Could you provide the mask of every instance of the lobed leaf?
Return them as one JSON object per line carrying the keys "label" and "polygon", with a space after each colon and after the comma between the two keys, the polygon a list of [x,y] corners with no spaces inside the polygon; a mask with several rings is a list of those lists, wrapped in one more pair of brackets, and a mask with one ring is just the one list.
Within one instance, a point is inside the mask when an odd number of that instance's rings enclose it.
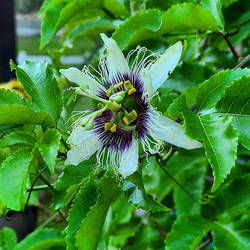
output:
{"label": "lobed leaf", "polygon": [[237,149],[238,137],[236,131],[231,124],[232,119],[228,117],[221,117],[215,114],[207,114],[200,116],[193,113],[186,105],[185,97],[183,96],[179,100],[185,119],[185,129],[188,135],[195,139],[198,139],[203,141],[204,146],[207,156],[213,170],[214,182],[212,187],[212,191],[216,190],[224,180],[234,166],[235,164]]}
{"label": "lobed leaf", "polygon": [[197,214],[184,214],[180,216],[179,216],[172,226],[172,228],[165,241],[165,249],[168,250],[174,250],[191,249],[195,249],[195,248],[201,239],[205,234],[205,233],[209,231],[211,226],[210,223],[203,218]]}
{"label": "lobed leaf", "polygon": [[155,9],[151,9],[142,11],[126,19],[126,21],[117,28],[112,37],[115,39],[121,49],[137,44],[150,38],[156,37],[161,35],[176,34],[190,34],[190,32],[196,32],[197,30],[206,32],[210,30],[212,31],[216,30],[216,23],[212,13],[208,10],[198,5],[195,5],[191,3],[185,3],[179,4],[173,6],[165,12]]}
{"label": "lobed leaf", "polygon": [[35,231],[27,236],[16,246],[15,250],[25,250],[23,249],[32,250],[36,250],[55,249],[65,249],[65,242],[63,233],[62,233],[55,229],[49,228],[42,228]]}
{"label": "lobed leaf", "polygon": [[151,196],[146,193],[142,180],[140,175],[137,172],[127,178],[127,180],[124,180],[122,184],[122,190],[128,199],[131,204],[138,208],[140,208],[154,212],[159,212],[164,211],[166,212],[171,210],[160,203],[154,200]]}
{"label": "lobed leaf", "polygon": [[9,90],[5,90],[7,89],[0,88],[0,105],[13,104],[23,105],[27,105],[26,101],[19,96],[16,92]]}
{"label": "lobed leaf", "polygon": [[57,154],[59,150],[60,140],[61,136],[60,132],[56,129],[48,129],[44,134],[42,140],[43,141],[38,141],[36,145],[40,152],[48,167],[52,176],[54,173],[56,165]]}
{"label": "lobed leaf", "polygon": [[27,61],[21,65],[16,66],[12,62],[12,67],[16,69],[17,78],[23,85],[25,89],[32,99],[32,104],[31,104],[36,111],[42,110],[48,112],[55,121],[56,123],[59,118],[60,114],[62,110],[62,94],[60,89],[58,88],[54,73],[52,69],[45,60],[38,63]]}
{"label": "lobed leaf", "polygon": [[250,69],[240,69],[240,68],[236,70],[230,70],[222,71],[214,75],[200,85],[197,96],[197,107],[198,111],[209,109],[215,106],[218,101],[222,98],[225,92],[225,88],[231,85],[233,81],[240,78],[244,75],[249,76],[250,74]]}
{"label": "lobed leaf", "polygon": [[37,112],[36,112],[29,107],[22,105],[12,105],[6,104],[8,105],[4,105],[0,106],[0,125],[17,125],[30,124],[34,124],[45,125],[49,127],[53,127],[55,126],[55,122],[51,116],[47,112],[42,110]]}
{"label": "lobed leaf", "polygon": [[117,190],[117,184],[111,176],[106,175],[97,183],[98,189],[98,198],[96,204],[92,206],[86,218],[82,220],[80,228],[75,237],[76,239],[76,245],[77,249],[82,250],[86,249],[93,250],[97,249],[98,243],[102,232],[103,226],[107,213],[112,201],[114,200]]}
{"label": "lobed leaf", "polygon": [[24,147],[8,155],[6,159],[2,163],[0,169],[0,199],[5,205],[7,207],[14,210],[20,211],[23,209],[25,201],[24,197],[25,189],[27,178],[29,166],[32,159],[31,149]]}
{"label": "lobed leaf", "polygon": [[239,79],[234,81],[231,86],[225,89],[225,94],[221,100],[217,103],[216,108],[220,115],[229,115],[234,117],[233,124],[237,130],[239,134],[240,141],[241,141],[243,146],[250,150],[250,133],[249,129],[250,125],[250,98],[249,100],[250,94],[250,76],[243,76]]}
{"label": "lobed leaf", "polygon": [[67,219],[68,223],[68,225],[66,229],[65,228],[67,244],[67,249],[70,250],[76,249],[75,244],[75,236],[76,232],[80,229],[81,223],[82,220],[87,217],[88,213],[90,212],[90,208],[96,204],[98,195],[97,190],[96,184],[92,181],[88,181],[87,183],[83,184],[79,191],[76,195],[71,208],[69,211],[69,215]]}

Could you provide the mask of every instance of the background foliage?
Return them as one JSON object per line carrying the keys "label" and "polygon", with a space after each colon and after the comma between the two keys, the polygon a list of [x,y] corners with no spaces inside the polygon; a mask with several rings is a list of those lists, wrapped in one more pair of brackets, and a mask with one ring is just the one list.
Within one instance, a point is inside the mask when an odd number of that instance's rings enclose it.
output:
{"label": "background foliage", "polygon": [[[45,0],[38,15],[42,20],[40,49],[46,51],[51,57],[53,62],[50,66],[45,61],[38,63],[28,61],[21,65],[10,64],[24,88],[24,99],[11,90],[0,89],[0,214],[7,215],[11,210],[23,211],[29,206],[38,206],[40,211],[50,208],[51,217],[39,216],[37,229],[20,242],[16,242],[15,232],[9,228],[5,228],[0,231],[0,249],[149,249],[250,249],[249,217],[250,163],[249,159],[250,139],[250,71],[247,67],[249,60],[250,2],[242,0],[204,0],[200,1],[126,0]],[[69,118],[74,110],[82,110],[94,104],[85,97],[76,97],[73,91],[68,88],[73,85],[60,75],[59,70],[62,66],[60,57],[74,48],[74,44],[87,36],[95,45],[84,63],[96,66],[103,49],[99,36],[99,32],[105,32],[114,38],[125,54],[139,44],[157,52],[162,52],[177,40],[184,41],[186,51],[181,62],[169,80],[163,86],[152,102],[163,114],[182,123],[188,136],[203,141],[204,149],[188,151],[166,145],[164,152],[158,155],[153,155],[146,159],[142,154],[138,171],[124,180],[118,180],[111,171],[107,172],[95,168],[95,157],[81,163],[77,166],[64,166],[64,162],[69,146],[66,142],[71,125]],[[54,35],[62,29],[61,42],[53,43]],[[41,195],[45,197],[46,202],[41,201]],[[58,216],[63,219],[55,221]]]}

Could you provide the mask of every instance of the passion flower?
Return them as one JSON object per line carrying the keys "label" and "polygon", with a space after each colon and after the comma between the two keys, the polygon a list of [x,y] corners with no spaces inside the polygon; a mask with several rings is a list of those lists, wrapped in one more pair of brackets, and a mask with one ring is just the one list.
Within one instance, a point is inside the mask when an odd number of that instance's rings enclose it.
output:
{"label": "passion flower", "polygon": [[130,175],[137,170],[139,151],[139,145],[141,145],[143,150],[152,154],[161,151],[163,140],[176,146],[188,149],[192,149],[202,147],[201,143],[186,136],[181,125],[165,117],[149,104],[157,90],[173,71],[180,59],[182,52],[182,43],[178,42],[167,49],[163,55],[159,56],[149,51],[145,48],[138,48],[130,52],[126,59],[114,40],[101,33],[101,37],[105,44],[107,52],[107,55],[101,58],[99,65],[99,71],[96,70],[97,75],[90,73],[89,67],[85,66],[82,71],[75,68],[63,69],[60,71],[68,80],[78,84],[77,93],[93,98],[99,102],[97,109],[79,112],[80,116],[74,124],[72,132],[67,142],[72,145],[72,149],[68,152],[65,164],[69,164],[76,165],[85,160],[95,153],[96,153],[98,165],[105,167],[112,167],[117,170],[123,177]]}

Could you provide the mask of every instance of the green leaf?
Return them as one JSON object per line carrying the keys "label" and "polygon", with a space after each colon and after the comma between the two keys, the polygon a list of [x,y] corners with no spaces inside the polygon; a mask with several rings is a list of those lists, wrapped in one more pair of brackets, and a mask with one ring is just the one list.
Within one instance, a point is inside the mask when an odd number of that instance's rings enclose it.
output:
{"label": "green leaf", "polygon": [[212,192],[216,190],[224,180],[234,166],[236,158],[238,137],[236,131],[231,124],[232,119],[228,117],[221,117],[215,114],[207,114],[200,116],[193,113],[186,105],[185,96],[179,99],[180,106],[182,106],[182,110],[185,118],[185,127],[186,133],[194,139],[198,139],[203,141],[204,147],[210,164],[213,170],[214,182],[212,188]]}
{"label": "green leaf", "polygon": [[39,19],[53,2],[56,2],[56,0],[45,0],[42,5],[39,11],[38,15]]}
{"label": "green leaf", "polygon": [[13,104],[25,105],[27,104],[24,99],[20,98],[18,94],[16,92],[9,90],[5,90],[7,89],[0,88],[0,105]]}
{"label": "green leaf", "polygon": [[67,38],[65,42],[65,44],[70,44],[79,37],[86,36],[96,37],[97,35],[98,37],[101,32],[113,31],[115,28],[115,26],[112,20],[105,17],[96,17],[98,18],[84,20],[81,22],[75,27],[73,29],[67,36]]}
{"label": "green leaf", "polygon": [[97,248],[100,237],[102,232],[103,226],[107,213],[112,201],[114,200],[117,189],[117,184],[111,176],[106,175],[97,183],[98,189],[98,196],[97,203],[91,207],[90,211],[85,219],[82,220],[80,230],[76,234],[75,239],[76,237],[76,245],[77,249],[82,250],[86,249],[90,250],[94,250]]}
{"label": "green leaf", "polygon": [[240,69],[240,68],[236,70],[230,70],[222,71],[214,75],[200,85],[197,96],[197,105],[198,111],[204,110],[205,109],[209,109],[215,106],[217,102],[221,99],[224,94],[225,90],[226,87],[231,85],[234,80],[238,79],[244,75],[250,76],[250,69]]}
{"label": "green leaf", "polygon": [[239,134],[240,141],[241,141],[243,146],[250,150],[250,133],[249,129],[250,125],[250,98],[249,100],[250,94],[250,76],[244,76],[239,79],[234,81],[232,85],[225,89],[225,94],[223,97],[218,103],[216,107],[220,115],[229,115],[234,117],[233,124],[237,130]]}
{"label": "green leaf", "polygon": [[79,165],[75,166],[69,165],[65,167],[62,173],[59,177],[56,183],[55,188],[58,191],[66,191],[69,187],[73,185],[78,184],[85,178],[89,176],[90,173],[93,169],[94,164],[96,163],[96,158],[94,157],[89,158],[91,159],[81,162]]}
{"label": "green leaf", "polygon": [[41,32],[40,49],[42,49],[48,44],[59,29],[63,27],[66,23],[78,13],[82,11],[83,12],[86,10],[98,8],[102,7],[102,0],[90,1],[92,0],[75,0],[71,1],[63,0],[59,0],[49,6],[45,12],[45,14],[42,20]]}
{"label": "green leaf", "polygon": [[111,13],[117,17],[123,16],[127,16],[129,15],[129,11],[126,5],[126,0],[104,0],[104,7]]}
{"label": "green leaf", "polygon": [[210,200],[208,204],[204,205],[203,212],[209,219],[213,220],[224,214],[225,212],[234,215],[238,215],[239,213],[243,213],[248,211],[250,204],[250,198],[248,190],[250,190],[250,174],[247,174],[222,186],[222,188],[218,190]]}
{"label": "green leaf", "polygon": [[36,139],[29,133],[24,132],[20,131],[15,131],[8,134],[7,134],[0,139],[0,148],[6,147],[18,144],[24,145],[28,145],[32,147],[33,147],[36,141]]}
{"label": "green leaf", "polygon": [[216,30],[216,23],[214,18],[212,14],[209,10],[205,9],[198,5],[195,5],[191,3],[184,3],[175,5],[165,12],[162,12],[159,10],[154,9],[141,11],[134,15],[126,19],[126,21],[117,28],[112,37],[116,40],[118,44],[121,49],[137,44],[150,38],[157,37],[161,35],[174,34],[190,34],[190,32],[196,32],[197,30],[204,31],[212,30]]}
{"label": "green leaf", "polygon": [[178,216],[172,227],[172,228],[165,241],[166,246],[165,249],[168,250],[176,250],[191,249],[195,249],[195,248],[203,236],[204,236],[211,226],[209,222],[204,219],[200,216],[196,214],[191,214],[187,215],[183,214],[184,215]]}
{"label": "green leaf", "polygon": [[235,250],[250,249],[250,240],[249,242],[250,233],[249,226],[250,220],[249,216],[247,219],[239,220],[237,220],[233,222],[224,223],[216,221],[213,226],[214,236],[214,248],[215,250],[224,249],[233,249]]}
{"label": "green leaf", "polygon": [[224,19],[222,12],[222,7],[221,0],[202,0],[201,5],[205,8],[211,11],[216,21],[219,28],[219,30],[223,31],[224,29],[225,22]]}
{"label": "green leaf", "polygon": [[16,246],[15,250],[23,250],[25,249],[30,250],[34,250],[59,249],[65,249],[65,243],[64,236],[62,233],[55,229],[49,228],[42,228],[35,231],[27,236]]}
{"label": "green leaf", "polygon": [[122,189],[125,195],[128,198],[129,202],[138,208],[140,208],[154,212],[169,211],[171,210],[160,203],[154,200],[151,196],[146,193],[142,180],[138,172],[137,172],[127,178],[127,180],[124,180],[122,184]]}
{"label": "green leaf", "polygon": [[37,142],[37,144],[36,145],[45,161],[50,171],[51,175],[55,175],[54,174],[56,163],[57,155],[59,148],[61,135],[59,131],[56,129],[48,129],[44,134],[41,142]]}
{"label": "green leaf", "polygon": [[4,105],[0,106],[0,125],[14,125],[33,124],[46,125],[49,127],[54,127],[55,123],[51,116],[46,112],[44,111],[35,112],[30,108],[26,106],[22,105]]}
{"label": "green leaf", "polygon": [[17,243],[17,239],[15,231],[13,229],[6,227],[5,227],[0,230],[0,249],[3,250],[13,250]]}
{"label": "green leaf", "polygon": [[88,213],[90,212],[90,208],[96,204],[98,195],[97,190],[96,184],[92,181],[88,181],[87,183],[83,184],[79,191],[76,195],[71,208],[69,212],[69,215],[67,219],[68,223],[68,225],[65,231],[66,233],[67,245],[67,249],[69,250],[76,249],[75,246],[75,236],[76,232],[80,229],[81,223],[82,220],[87,217]]}
{"label": "green leaf", "polygon": [[46,111],[54,118],[55,122],[59,119],[60,114],[62,110],[62,96],[61,91],[58,87],[53,71],[46,61],[44,61],[37,63],[27,61],[20,66],[12,65],[14,68],[15,66],[17,78],[23,85],[28,94],[32,97],[32,105],[37,112],[41,110]]}
{"label": "green leaf", "polygon": [[182,185],[192,196],[195,200],[195,201],[190,198],[178,185],[174,189],[174,200],[176,211],[178,216],[184,213],[185,214],[195,213],[196,214],[200,214],[201,205],[200,200],[201,202],[202,194],[204,189],[205,183],[205,178],[206,168],[205,166],[200,164],[195,164],[192,169],[190,169],[183,171],[178,179],[178,180]]}
{"label": "green leaf", "polygon": [[26,192],[25,188],[27,179],[28,171],[29,166],[32,158],[31,150],[28,148],[22,148],[8,155],[6,159],[2,163],[0,169],[0,199],[8,208],[19,211],[22,210],[25,202],[24,195]]}

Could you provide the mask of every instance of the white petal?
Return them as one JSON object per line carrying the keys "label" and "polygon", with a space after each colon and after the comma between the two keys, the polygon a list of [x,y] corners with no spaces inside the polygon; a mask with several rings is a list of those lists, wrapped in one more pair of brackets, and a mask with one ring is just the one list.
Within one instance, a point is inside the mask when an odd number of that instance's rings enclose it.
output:
{"label": "white petal", "polygon": [[119,172],[124,178],[132,174],[137,170],[138,164],[138,149],[139,151],[138,140],[133,138],[131,147],[124,152],[121,158]]}
{"label": "white petal", "polygon": [[185,136],[182,126],[178,123],[161,115],[157,111],[153,110],[150,110],[150,130],[149,134],[153,137],[157,137],[174,145],[180,147],[187,149],[193,149],[202,147],[203,145],[199,142],[195,140],[190,139],[186,134]]}
{"label": "white petal", "polygon": [[153,89],[151,77],[149,71],[146,69],[144,69],[140,72],[140,76],[142,81],[144,85],[144,88],[145,96],[146,94],[149,98],[153,97]]}
{"label": "white petal", "polygon": [[99,87],[100,89],[101,85],[95,80],[92,77],[76,68],[72,67],[71,67],[67,69],[61,69],[60,72],[61,73],[70,81],[75,83],[79,85],[83,84],[87,84],[89,87],[89,91],[90,89],[91,93],[96,94]]}
{"label": "white petal", "polygon": [[182,43],[179,41],[167,49],[163,55],[151,66],[150,71],[151,74],[153,87],[154,91],[156,91],[169,76],[173,71],[177,65],[180,59],[182,52]]}
{"label": "white petal", "polygon": [[93,136],[93,132],[91,130],[87,130],[81,126],[77,126],[77,127],[73,129],[67,141],[67,143],[74,145],[78,145],[80,144],[84,141],[88,139]]}
{"label": "white petal", "polygon": [[65,165],[77,165],[81,162],[88,159],[99,149],[100,145],[100,143],[97,136],[92,133],[92,137],[89,138],[85,138],[85,139],[82,143],[78,145],[73,147],[72,149],[68,151],[67,156],[67,158],[65,162]]}
{"label": "white petal", "polygon": [[107,63],[108,68],[109,72],[109,77],[110,79],[116,75],[118,73],[125,74],[129,72],[129,69],[128,64],[122,52],[115,41],[111,38],[108,38],[105,34],[101,33],[100,35],[104,43],[108,50]]}

